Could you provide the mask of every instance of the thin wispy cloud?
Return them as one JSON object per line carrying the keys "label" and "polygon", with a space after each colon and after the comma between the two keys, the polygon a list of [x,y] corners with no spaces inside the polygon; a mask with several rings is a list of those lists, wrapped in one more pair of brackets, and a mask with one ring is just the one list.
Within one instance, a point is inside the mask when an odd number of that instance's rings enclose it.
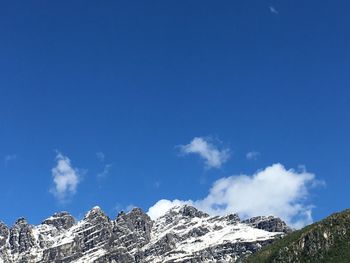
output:
{"label": "thin wispy cloud", "polygon": [[160,189],[161,183],[160,181],[159,181],[155,181],[154,183],[154,187],[158,189],[159,187]]}
{"label": "thin wispy cloud", "polygon": [[16,160],[17,159],[17,155],[15,154],[9,154],[5,156],[3,160],[4,160],[4,165],[6,166],[11,162]]}
{"label": "thin wispy cloud", "polygon": [[79,182],[80,184],[81,176],[78,169],[73,167],[69,158],[60,153],[58,153],[56,157],[56,166],[52,170],[52,175],[54,186],[50,192],[56,197],[59,202],[65,202],[76,193]]}
{"label": "thin wispy cloud", "polygon": [[104,167],[104,168],[102,172],[97,174],[97,177],[101,179],[105,178],[109,175],[112,165],[113,164],[106,164]]}
{"label": "thin wispy cloud", "polygon": [[[103,171],[97,174],[97,178],[100,179],[102,179],[108,177],[109,174],[112,167],[112,164],[104,164],[103,169]],[[97,159],[102,163],[105,163],[106,157],[104,153],[102,152],[97,152],[96,155]]]}
{"label": "thin wispy cloud", "polygon": [[260,156],[260,152],[254,151],[250,151],[252,152],[248,152],[246,155],[246,159],[251,160],[257,160]]}
{"label": "thin wispy cloud", "polygon": [[96,155],[97,159],[101,162],[104,162],[105,160],[105,154],[102,152],[97,152]]}
{"label": "thin wispy cloud", "polygon": [[279,12],[274,6],[270,6],[269,9],[271,13],[278,15],[279,13]]}
{"label": "thin wispy cloud", "polygon": [[191,154],[196,154],[200,156],[205,162],[205,164],[207,168],[219,168],[228,160],[230,155],[229,153],[229,149],[219,149],[218,147],[208,140],[202,137],[195,137],[189,144],[185,145],[181,145],[179,146],[181,153],[186,154],[184,155]]}
{"label": "thin wispy cloud", "polygon": [[286,221],[289,225],[295,228],[300,228],[312,222],[312,205],[307,203],[309,195],[309,190],[317,181],[314,174],[303,171],[287,170],[282,164],[274,164],[251,175],[241,175],[225,177],[215,181],[206,197],[197,201],[189,200],[168,200],[164,199],[159,201],[153,206],[149,208],[148,215],[154,219],[162,215],[172,207],[185,204],[193,205],[202,210],[214,215],[223,215],[233,213],[239,213],[241,217],[246,218],[262,215],[271,215],[279,217]]}

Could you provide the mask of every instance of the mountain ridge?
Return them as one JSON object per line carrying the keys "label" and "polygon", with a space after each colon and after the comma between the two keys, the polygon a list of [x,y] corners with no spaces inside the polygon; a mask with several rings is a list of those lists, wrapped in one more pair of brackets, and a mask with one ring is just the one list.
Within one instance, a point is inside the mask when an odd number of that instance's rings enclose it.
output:
{"label": "mountain ridge", "polygon": [[59,212],[42,221],[42,223],[36,226],[31,225],[23,218],[18,219],[11,228],[0,222],[0,263],[34,263],[54,262],[61,263],[76,262],[118,262],[122,263],[141,262],[237,262],[259,250],[264,246],[290,233],[291,229],[279,218],[271,217],[257,217],[242,221],[236,213],[224,216],[211,216],[191,206],[186,205],[172,208],[164,215],[154,221],[138,207],[127,213],[121,211],[113,221],[104,213],[100,207],[93,207],[80,221],[76,221],[68,212]]}

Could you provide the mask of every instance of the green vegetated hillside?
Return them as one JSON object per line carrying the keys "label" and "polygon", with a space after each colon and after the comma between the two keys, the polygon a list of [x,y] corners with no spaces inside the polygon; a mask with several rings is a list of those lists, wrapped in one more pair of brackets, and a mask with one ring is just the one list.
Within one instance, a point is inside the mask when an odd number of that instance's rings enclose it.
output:
{"label": "green vegetated hillside", "polygon": [[294,232],[268,246],[264,247],[261,251],[249,257],[246,261],[248,263],[271,263],[278,262],[291,263],[306,262],[311,263],[315,262],[320,263],[324,262],[331,263],[350,263],[350,209],[349,209],[342,212],[334,214],[321,221],[308,226],[300,230]]}

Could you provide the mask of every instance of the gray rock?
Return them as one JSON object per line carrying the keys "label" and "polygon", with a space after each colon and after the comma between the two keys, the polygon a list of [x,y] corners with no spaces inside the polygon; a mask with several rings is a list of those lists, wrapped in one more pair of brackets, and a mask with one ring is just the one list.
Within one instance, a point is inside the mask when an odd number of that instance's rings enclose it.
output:
{"label": "gray rock", "polygon": [[286,223],[279,218],[278,218],[271,216],[265,217],[267,216],[257,216],[259,217],[254,217],[247,220],[245,220],[242,222],[248,224],[253,227],[271,232],[281,232],[288,233],[292,232],[292,228],[288,227]]}
{"label": "gray rock", "polygon": [[201,217],[206,217],[210,216],[208,214],[201,211],[192,206],[186,205],[184,205],[180,210],[179,212],[182,216],[187,217],[193,218],[196,217],[203,218]]}
{"label": "gray rock", "polygon": [[16,222],[10,231],[10,235],[9,242],[13,253],[21,253],[30,250],[35,244],[35,240],[32,231],[32,226],[30,226],[24,218],[19,218]]}
{"label": "gray rock", "polygon": [[10,234],[10,230],[9,229],[4,223],[0,221],[0,249],[4,247],[6,244],[6,242]]}
{"label": "gray rock", "polygon": [[[276,218],[265,217],[253,218],[247,221],[240,221],[238,214],[211,217],[207,214],[193,207],[187,206],[176,207],[168,211],[165,215],[154,221],[139,208],[135,208],[128,213],[120,212],[115,220],[111,220],[98,206],[91,209],[80,222],[75,222],[74,218],[66,212],[57,213],[42,222],[42,224],[36,227],[30,225],[21,217],[10,230],[5,224],[0,222],[0,259],[5,263],[32,263],[36,262],[45,263],[51,262],[60,263],[78,262],[115,263],[188,262],[194,263],[211,262],[238,262],[275,239],[281,237],[287,228],[284,222]],[[245,231],[252,231],[256,228],[267,230],[265,238],[254,240],[244,236]],[[236,237],[231,233],[245,229],[240,239],[231,239]],[[279,232],[274,234],[269,232]]]}
{"label": "gray rock", "polygon": [[75,223],[75,220],[73,216],[66,212],[58,212],[60,213],[56,213],[51,217],[43,221],[42,224],[52,225],[58,229],[68,229],[72,227]]}

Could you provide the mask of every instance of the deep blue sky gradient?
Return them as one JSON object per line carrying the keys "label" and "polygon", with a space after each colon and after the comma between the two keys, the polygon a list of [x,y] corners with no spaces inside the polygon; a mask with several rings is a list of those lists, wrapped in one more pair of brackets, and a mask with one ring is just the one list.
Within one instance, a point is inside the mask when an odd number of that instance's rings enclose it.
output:
{"label": "deep blue sky gradient", "polygon": [[[37,223],[59,210],[67,210],[79,217],[97,203],[112,217],[120,210],[131,204],[146,209],[162,198],[196,199],[206,196],[211,183],[221,177],[242,173],[250,174],[278,161],[290,169],[303,165],[319,179],[326,181],[326,186],[311,191],[310,203],[314,204],[314,219],[319,219],[334,211],[349,208],[350,162],[350,30],[349,1],[259,0],[219,1],[193,0],[163,1],[0,1],[0,159],[12,154],[17,156],[16,160],[0,163],[0,219],[11,225],[20,216],[26,216],[31,223]],[[201,161],[194,156],[180,157],[176,145],[189,143],[194,136],[210,136],[232,150],[232,158],[220,169],[205,170]],[[52,185],[51,170],[55,165],[56,150],[71,158],[73,166],[80,168],[84,176],[76,194],[68,204],[59,204],[49,190]],[[106,157],[105,164],[112,164],[110,175],[100,180],[95,176],[103,170],[103,164],[96,157],[96,152],[103,152]],[[246,161],[245,154],[254,149],[262,154],[257,161]],[[269,6],[274,6],[280,14],[270,13]]]}

